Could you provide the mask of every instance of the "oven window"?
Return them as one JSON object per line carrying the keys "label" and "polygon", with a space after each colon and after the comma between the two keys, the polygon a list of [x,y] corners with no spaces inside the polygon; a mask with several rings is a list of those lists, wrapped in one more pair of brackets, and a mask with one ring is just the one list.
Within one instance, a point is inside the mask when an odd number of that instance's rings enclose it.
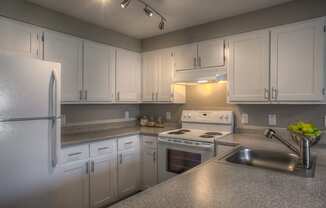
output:
{"label": "oven window", "polygon": [[201,154],[199,153],[194,153],[177,150],[168,149],[167,152],[167,171],[170,172],[178,174],[182,173],[200,164],[201,162]]}

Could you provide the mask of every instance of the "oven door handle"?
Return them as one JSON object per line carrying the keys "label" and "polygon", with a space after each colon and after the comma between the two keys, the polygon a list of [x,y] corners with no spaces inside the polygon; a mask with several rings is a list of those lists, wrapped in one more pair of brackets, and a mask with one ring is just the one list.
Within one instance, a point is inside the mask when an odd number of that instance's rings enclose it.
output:
{"label": "oven door handle", "polygon": [[213,143],[209,143],[205,144],[201,143],[200,144],[192,143],[176,142],[171,139],[166,139],[160,138],[158,139],[159,143],[176,144],[176,145],[192,147],[204,149],[212,149],[214,148],[214,144]]}

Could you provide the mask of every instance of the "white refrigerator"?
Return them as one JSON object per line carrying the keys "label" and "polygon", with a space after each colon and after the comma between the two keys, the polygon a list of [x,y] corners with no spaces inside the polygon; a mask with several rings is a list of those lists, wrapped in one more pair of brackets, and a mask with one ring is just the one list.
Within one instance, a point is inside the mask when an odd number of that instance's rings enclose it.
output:
{"label": "white refrigerator", "polygon": [[53,207],[53,198],[56,182],[55,172],[58,161],[58,156],[60,148],[60,130],[61,126],[60,119],[60,64],[42,61],[26,57],[4,54],[0,54],[0,208],[36,208]]}

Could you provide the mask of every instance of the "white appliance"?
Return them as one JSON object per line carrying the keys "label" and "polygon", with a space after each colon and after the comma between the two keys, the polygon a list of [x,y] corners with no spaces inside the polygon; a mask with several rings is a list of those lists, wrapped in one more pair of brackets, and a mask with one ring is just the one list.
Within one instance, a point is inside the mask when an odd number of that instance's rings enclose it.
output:
{"label": "white appliance", "polygon": [[215,156],[215,139],[221,138],[226,135],[233,133],[234,124],[233,111],[192,111],[186,110],[182,112],[182,128],[180,129],[164,132],[159,134],[158,153],[158,174],[159,182],[164,181],[176,175],[184,172]]}
{"label": "white appliance", "polygon": [[54,174],[58,159],[58,153],[60,146],[60,130],[61,126],[59,117],[60,113],[60,64],[47,62],[26,57],[4,54],[0,54],[0,168],[0,208],[29,208],[54,207],[52,202],[55,183],[55,179]]}

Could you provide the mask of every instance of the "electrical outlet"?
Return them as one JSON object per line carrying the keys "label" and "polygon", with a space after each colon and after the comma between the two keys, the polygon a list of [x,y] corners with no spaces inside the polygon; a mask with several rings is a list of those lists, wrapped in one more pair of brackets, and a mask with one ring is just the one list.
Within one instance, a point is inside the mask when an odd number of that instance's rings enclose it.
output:
{"label": "electrical outlet", "polygon": [[166,119],[167,121],[171,120],[171,112],[166,112]]}
{"label": "electrical outlet", "polygon": [[248,119],[248,114],[246,113],[242,113],[241,116],[241,123],[244,124],[248,124],[249,118]]}
{"label": "electrical outlet", "polygon": [[276,126],[277,124],[277,118],[276,114],[269,114],[268,117],[268,124],[271,126]]}
{"label": "electrical outlet", "polygon": [[129,111],[125,111],[125,119],[128,120],[130,115],[129,116]]}

